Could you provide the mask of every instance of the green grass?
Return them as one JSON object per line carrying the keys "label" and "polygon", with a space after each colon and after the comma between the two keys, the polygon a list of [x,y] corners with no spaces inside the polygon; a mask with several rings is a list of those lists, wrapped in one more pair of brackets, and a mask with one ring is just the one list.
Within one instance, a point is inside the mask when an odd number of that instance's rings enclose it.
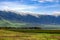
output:
{"label": "green grass", "polygon": [[[16,31],[12,31],[8,30],[0,29],[0,40],[60,40],[60,34],[56,33],[52,34],[48,33],[37,33],[31,32],[32,33],[24,32],[19,31],[21,32]],[[36,30],[35,29],[35,31],[36,31]]]}
{"label": "green grass", "polygon": [[0,27],[18,27],[25,26],[27,24],[25,23],[16,23],[6,20],[2,19],[4,20],[0,20]]}

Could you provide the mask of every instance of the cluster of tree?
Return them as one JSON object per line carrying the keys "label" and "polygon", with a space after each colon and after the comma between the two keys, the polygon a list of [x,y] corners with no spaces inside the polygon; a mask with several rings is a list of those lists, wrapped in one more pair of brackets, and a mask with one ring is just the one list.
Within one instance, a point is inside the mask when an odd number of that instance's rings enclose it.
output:
{"label": "cluster of tree", "polygon": [[21,29],[42,29],[39,27],[21,27]]}

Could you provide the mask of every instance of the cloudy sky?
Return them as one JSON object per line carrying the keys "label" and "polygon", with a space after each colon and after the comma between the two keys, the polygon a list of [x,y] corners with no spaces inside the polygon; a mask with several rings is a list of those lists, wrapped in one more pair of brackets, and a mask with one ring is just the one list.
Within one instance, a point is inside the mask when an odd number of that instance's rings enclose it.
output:
{"label": "cloudy sky", "polygon": [[60,13],[60,0],[0,0],[0,10],[12,10],[10,11],[14,10],[12,11],[23,12],[30,12],[43,14],[51,14],[56,13],[54,14],[59,13]]}

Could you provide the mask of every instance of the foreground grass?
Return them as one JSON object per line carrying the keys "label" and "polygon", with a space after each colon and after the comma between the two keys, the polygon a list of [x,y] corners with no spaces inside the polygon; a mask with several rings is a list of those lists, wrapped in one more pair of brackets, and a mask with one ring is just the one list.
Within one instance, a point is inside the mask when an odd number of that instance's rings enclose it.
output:
{"label": "foreground grass", "polygon": [[30,32],[32,33],[25,32],[27,33],[23,32],[12,31],[0,29],[0,40],[60,40],[60,34],[56,34],[44,33],[35,33],[33,32],[34,33]]}

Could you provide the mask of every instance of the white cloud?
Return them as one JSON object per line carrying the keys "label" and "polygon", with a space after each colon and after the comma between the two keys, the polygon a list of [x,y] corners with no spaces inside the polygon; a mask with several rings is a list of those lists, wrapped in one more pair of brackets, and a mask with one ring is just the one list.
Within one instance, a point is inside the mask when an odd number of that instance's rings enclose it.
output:
{"label": "white cloud", "polygon": [[60,11],[53,11],[51,15],[55,16],[56,17],[60,16]]}
{"label": "white cloud", "polygon": [[46,1],[53,2],[55,0],[44,0]]}
{"label": "white cloud", "polygon": [[[14,2],[1,2],[0,5],[0,10],[10,11],[14,12],[18,12],[18,14],[25,15],[29,14],[35,16],[35,17],[39,17],[36,12],[35,12],[32,10],[39,8],[35,6],[25,5]],[[21,13],[20,14],[20,12],[21,12]]]}
{"label": "white cloud", "polygon": [[60,11],[54,11],[53,14],[56,15],[60,15]]}
{"label": "white cloud", "polygon": [[38,7],[35,6],[25,5],[15,2],[0,2],[0,10],[9,10],[20,11],[28,11],[31,10],[29,11],[36,9]]}
{"label": "white cloud", "polygon": [[42,2],[47,2],[45,1],[50,2],[58,2],[60,0],[31,0],[33,1]]}
{"label": "white cloud", "polygon": [[[47,12],[47,13],[44,12],[41,12],[41,9],[42,9],[42,11],[44,10],[45,11],[45,9],[47,9],[47,8],[52,8],[53,7],[53,8],[58,6],[60,7],[59,5],[55,4],[55,5],[51,5],[51,6],[49,5],[49,6],[46,6],[44,7],[44,6],[36,6],[36,5],[35,6],[34,5],[25,5],[17,2],[0,2],[0,10],[9,10],[9,11],[12,11],[13,10],[13,11],[17,11],[17,12],[29,12],[29,13],[37,13],[38,15],[39,13],[41,14],[50,14]],[[35,10],[37,10],[37,12]],[[38,17],[37,15],[36,17]],[[50,13],[53,14],[53,13]],[[39,8],[41,8],[39,9]],[[41,13],[40,12],[41,12]]]}
{"label": "white cloud", "polygon": [[44,0],[31,0],[33,1],[37,2],[35,1],[40,2],[44,2]]}

